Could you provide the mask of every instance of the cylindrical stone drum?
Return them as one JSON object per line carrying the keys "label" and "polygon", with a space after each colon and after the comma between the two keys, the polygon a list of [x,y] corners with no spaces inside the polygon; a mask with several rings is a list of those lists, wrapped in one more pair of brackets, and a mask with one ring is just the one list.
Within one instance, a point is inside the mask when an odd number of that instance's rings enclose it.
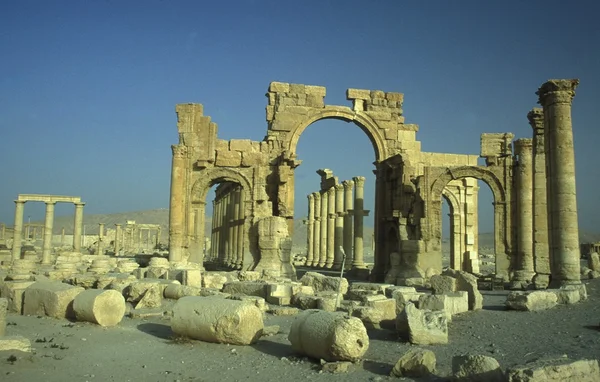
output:
{"label": "cylindrical stone drum", "polygon": [[91,322],[103,326],[116,326],[122,319],[126,310],[126,305],[125,300],[122,294],[114,290],[88,289],[78,294],[75,298],[73,303],[73,307],[75,314],[77,320]]}
{"label": "cylindrical stone drum", "polygon": [[202,341],[216,343],[225,343],[237,345],[248,345],[254,343],[261,337],[264,326],[262,312],[254,305],[245,302],[214,297],[187,296],[178,300],[173,309],[173,317],[171,321],[172,331],[177,334]]}
{"label": "cylindrical stone drum", "polygon": [[200,293],[200,288],[199,288],[177,284],[169,284],[164,290],[164,298],[177,300],[183,297],[188,296],[198,296]]}
{"label": "cylindrical stone drum", "polygon": [[305,311],[298,315],[292,324],[288,338],[292,345],[293,350],[306,356],[331,362],[340,361],[357,361],[368,351],[369,338],[365,327],[361,320],[355,317],[351,317],[343,313],[329,312],[312,309]]}

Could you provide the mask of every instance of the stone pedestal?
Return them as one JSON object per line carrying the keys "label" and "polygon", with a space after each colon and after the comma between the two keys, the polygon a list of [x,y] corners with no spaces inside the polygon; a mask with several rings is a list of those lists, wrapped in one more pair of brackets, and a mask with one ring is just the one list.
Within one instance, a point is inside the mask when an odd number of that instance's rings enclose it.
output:
{"label": "stone pedestal", "polygon": [[119,273],[132,273],[134,270],[139,268],[139,264],[133,260],[131,259],[126,259],[122,260],[119,260],[117,264],[117,269],[115,270]]}
{"label": "stone pedestal", "polygon": [[105,274],[111,272],[113,268],[112,267],[111,262],[108,257],[104,256],[99,257],[101,258],[97,258],[93,260],[91,265],[88,269],[88,272],[96,274]]}
{"label": "stone pedestal", "polygon": [[36,270],[36,262],[26,259],[17,259],[12,261],[12,264],[7,277],[8,280],[18,281],[29,280],[31,279],[32,272]]}
{"label": "stone pedestal", "polygon": [[296,272],[291,260],[291,250],[292,240],[288,233],[288,227],[286,219],[282,217],[266,217],[258,221],[258,243],[260,259],[254,270],[254,271],[267,272],[283,277],[291,278],[292,280],[296,280]]}
{"label": "stone pedestal", "polygon": [[167,274],[171,264],[167,259],[160,257],[153,257],[150,261],[149,265],[147,269],[146,276],[148,278],[163,278],[164,275]]}
{"label": "stone pedestal", "polygon": [[539,102],[544,108],[544,135],[546,139],[547,186],[549,191],[548,196],[551,255],[552,281],[552,286],[561,286],[580,283],[580,256],[576,190],[575,164],[571,112],[571,105],[579,80],[551,80],[543,84],[538,90]]}

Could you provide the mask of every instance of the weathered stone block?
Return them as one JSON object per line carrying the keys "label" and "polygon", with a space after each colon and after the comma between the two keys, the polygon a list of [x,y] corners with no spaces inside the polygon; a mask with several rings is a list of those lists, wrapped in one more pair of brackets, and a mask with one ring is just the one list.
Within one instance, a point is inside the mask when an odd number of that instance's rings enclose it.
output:
{"label": "weathered stone block", "polygon": [[85,290],[81,287],[75,287],[64,283],[48,281],[49,282],[37,282],[28,287],[23,294],[23,315],[44,315],[56,318],[70,318],[74,317],[73,302],[76,296]]}
{"label": "weathered stone block", "polygon": [[369,90],[359,89],[355,89],[349,88],[351,89],[347,89],[347,91],[346,96],[348,100],[358,99],[365,100],[370,100],[371,98],[371,91]]}
{"label": "weathered stone block", "polygon": [[6,331],[6,318],[8,311],[8,299],[6,298],[0,298],[0,337],[4,336]]}
{"label": "weathered stone block", "polygon": [[271,82],[269,87],[269,91],[271,92],[280,93],[288,93],[290,89],[290,85],[289,83],[275,82]]}
{"label": "weathered stone block", "polygon": [[241,165],[244,167],[249,167],[262,165],[266,165],[268,162],[268,157],[262,153],[258,152],[243,152],[242,155],[242,161]]}
{"label": "weathered stone block", "polygon": [[239,167],[241,164],[242,157],[240,152],[236,151],[229,151],[217,150],[215,166],[224,167]]}
{"label": "weathered stone block", "polygon": [[141,298],[136,304],[135,309],[158,308],[162,306],[162,301],[165,288],[161,288],[161,284],[153,284],[147,289],[146,289]]}
{"label": "weathered stone block", "polygon": [[520,366],[510,368],[506,373],[509,382],[561,382],[565,381],[592,382],[600,381],[600,368],[597,360],[582,360],[574,361],[570,360],[566,357],[563,358],[539,360]]}
{"label": "weathered stone block", "polygon": [[0,351],[12,351],[31,352],[31,344],[30,340],[24,337],[20,336],[6,336],[0,338]]}
{"label": "weathered stone block", "polygon": [[[382,294],[386,294],[386,291],[390,288],[395,288],[394,284],[384,283],[380,283],[358,282],[354,282],[350,285],[349,290],[357,289],[364,290],[372,290],[378,293]],[[392,296],[387,296],[390,297]]]}
{"label": "weathered stone block", "polygon": [[548,290],[548,292],[554,292],[556,295],[558,304],[574,304],[580,301],[580,293],[578,289],[560,288],[562,289]]}
{"label": "weathered stone block", "polygon": [[385,98],[389,101],[394,102],[398,102],[402,103],[403,102],[404,94],[402,93],[392,92],[388,92],[385,94]]}
{"label": "weathered stone block", "polygon": [[228,280],[226,276],[220,273],[205,272],[203,276],[202,282],[204,288],[222,289],[224,285]]}
{"label": "weathered stone block", "polygon": [[[338,292],[340,282],[340,278],[338,277],[325,276],[315,272],[308,272],[299,280],[303,285],[310,286],[317,292],[328,291]],[[341,278],[341,294],[344,295],[348,292],[348,282],[346,278]]]}
{"label": "weathered stone block", "polygon": [[191,296],[180,298],[173,308],[173,317],[171,321],[171,327],[174,333],[207,342],[220,343],[226,343],[236,345],[248,345],[254,343],[260,339],[264,327],[263,314],[256,306],[240,301],[224,299],[216,297],[202,297]]}
{"label": "weathered stone block", "polygon": [[508,309],[523,311],[534,311],[550,309],[557,305],[557,301],[558,301],[556,293],[549,291],[535,291],[531,292],[513,291],[507,296],[506,305]]}
{"label": "weathered stone block", "polygon": [[0,295],[7,299],[8,303],[8,311],[21,314],[23,309],[23,294],[26,288],[30,286],[35,283],[32,281],[4,281],[1,287],[1,291]]}
{"label": "weathered stone block", "polygon": [[329,362],[340,361],[357,361],[365,354],[369,346],[369,339],[366,329],[360,320],[342,313],[325,312],[318,310],[308,310],[299,314],[292,324],[288,338],[294,351],[312,358],[321,359]]}
{"label": "weathered stone block", "polygon": [[447,269],[441,274],[444,276],[449,276],[455,278],[457,282],[456,286],[458,291],[466,291],[469,296],[469,310],[478,310],[482,309],[483,305],[483,298],[481,294],[478,289],[477,277],[465,272],[451,269]]}
{"label": "weathered stone block", "polygon": [[263,282],[234,281],[225,283],[223,287],[223,292],[231,294],[241,294],[251,296],[255,296],[259,297],[266,298],[267,294],[267,284]]}
{"label": "weathered stone block", "polygon": [[399,314],[403,311],[406,304],[410,302],[414,304],[418,304],[421,296],[425,293],[416,292],[415,287],[403,287],[407,289],[394,289],[391,296],[396,302],[396,313]]}
{"label": "weathered stone block", "polygon": [[182,281],[182,285],[200,288],[202,285],[202,271],[199,269],[183,269],[181,275]]}
{"label": "weathered stone block", "polygon": [[412,349],[405,353],[396,363],[390,375],[397,377],[411,377],[416,378],[427,377],[435,373],[436,369],[436,358],[434,353],[430,350],[415,348],[417,349]]}
{"label": "weathered stone block", "polygon": [[398,315],[396,322],[396,328],[399,334],[402,338],[406,338],[413,344],[425,345],[444,344],[448,344],[448,334],[447,319],[444,312],[423,310],[417,309],[413,303],[408,303],[402,313]]}
{"label": "weathered stone block", "polygon": [[305,87],[305,91],[307,95],[314,95],[322,97],[326,97],[326,89],[324,86],[320,86],[306,85]]}
{"label": "weathered stone block", "polygon": [[506,380],[503,372],[497,360],[491,357],[480,355],[467,355],[465,356],[455,356],[452,360],[452,366],[453,376],[457,381],[488,382],[503,382]]}
{"label": "weathered stone block", "polygon": [[241,301],[245,303],[250,304],[257,307],[261,312],[265,312],[269,309],[264,298],[256,296],[252,296],[244,295],[236,294],[238,295],[231,295],[224,298],[239,301]]}
{"label": "weathered stone block", "polygon": [[433,275],[430,279],[431,286],[434,294],[442,294],[450,292],[455,292],[457,287],[457,282],[455,278],[449,276],[437,275]]}
{"label": "weathered stone block", "polygon": [[254,150],[252,145],[252,141],[248,139],[231,139],[229,142],[229,147],[230,151],[251,152],[255,151]]}
{"label": "weathered stone block", "polygon": [[424,309],[444,312],[449,322],[452,320],[452,316],[456,314],[463,313],[468,311],[468,296],[466,291],[455,292],[435,295],[424,295],[419,298],[419,308]]}
{"label": "weathered stone block", "polygon": [[318,297],[312,295],[296,294],[292,299],[292,304],[303,310],[312,309],[317,309],[317,305]]}

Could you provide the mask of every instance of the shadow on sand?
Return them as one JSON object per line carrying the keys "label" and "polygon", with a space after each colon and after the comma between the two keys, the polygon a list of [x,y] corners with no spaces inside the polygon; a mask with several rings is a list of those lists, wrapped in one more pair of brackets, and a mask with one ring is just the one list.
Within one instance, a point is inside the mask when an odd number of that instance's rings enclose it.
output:
{"label": "shadow on sand", "polygon": [[169,325],[154,323],[144,323],[137,326],[137,329],[145,333],[149,334],[158,338],[168,340],[173,338],[174,334],[171,329]]}

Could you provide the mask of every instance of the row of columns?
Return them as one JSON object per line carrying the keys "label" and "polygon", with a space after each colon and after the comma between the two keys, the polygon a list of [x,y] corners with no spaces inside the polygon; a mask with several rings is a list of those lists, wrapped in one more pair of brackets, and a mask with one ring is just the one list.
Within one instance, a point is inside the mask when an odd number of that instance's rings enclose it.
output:
{"label": "row of columns", "polygon": [[364,217],[368,215],[369,211],[364,209],[364,177],[358,176],[329,188],[308,195],[308,219],[304,222],[307,226],[307,255],[306,266],[313,267],[340,269],[343,258],[342,247],[346,255],[345,269],[362,269],[366,268],[364,261],[363,234],[363,227]]}
{"label": "row of columns", "polygon": [[[56,202],[46,202],[46,204],[42,250],[42,264],[51,264],[52,239],[53,235],[54,209]],[[23,227],[23,221],[24,209],[26,200],[15,200],[15,218],[13,232],[13,244],[11,254],[13,260],[20,259],[21,255]],[[74,203],[75,207],[74,229],[73,238],[73,250],[77,252],[81,251],[81,235],[83,223],[83,207],[86,203]]]}
{"label": "row of columns", "polygon": [[517,257],[514,281],[516,285],[524,286],[532,282],[538,287],[546,287],[551,279],[550,286],[561,286],[580,283],[580,257],[573,136],[571,114],[571,105],[579,80],[550,80],[542,85],[537,92],[542,109],[536,108],[529,112],[528,119],[533,130],[533,139],[520,139],[515,141],[515,154],[519,157],[515,175],[516,236]]}
{"label": "row of columns", "polygon": [[243,262],[244,243],[245,239],[244,234],[245,210],[244,205],[244,191],[241,186],[234,184],[225,184],[218,187],[216,192],[216,196],[213,202],[212,228],[208,260],[219,263],[232,268],[241,269]]}

